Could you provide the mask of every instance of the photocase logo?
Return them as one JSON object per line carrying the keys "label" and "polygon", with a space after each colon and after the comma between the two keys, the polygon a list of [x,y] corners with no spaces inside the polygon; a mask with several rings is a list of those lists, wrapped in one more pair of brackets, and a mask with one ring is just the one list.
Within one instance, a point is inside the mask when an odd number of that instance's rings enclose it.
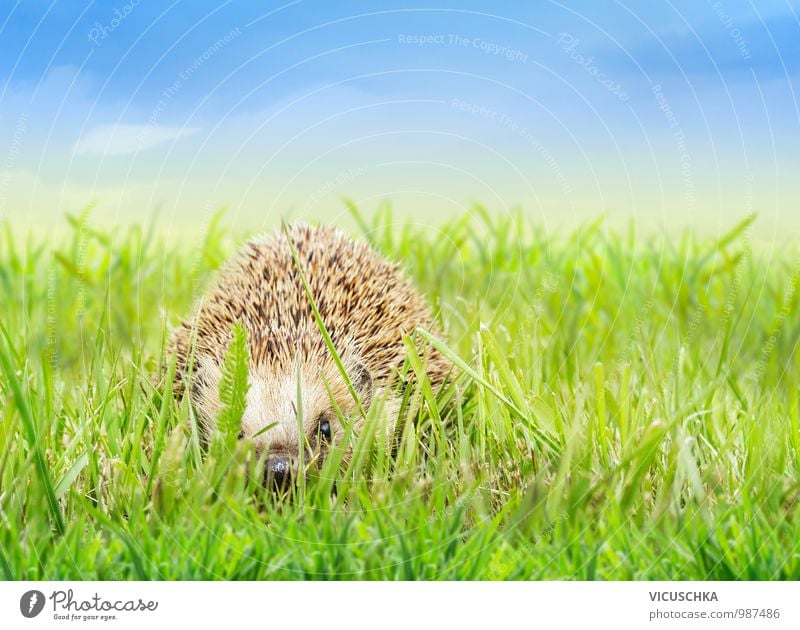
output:
{"label": "photocase logo", "polygon": [[31,590],[24,593],[20,599],[20,613],[27,618],[33,618],[39,615],[45,607],[46,600],[50,600],[55,620],[100,620],[105,621],[119,618],[117,613],[146,613],[156,611],[159,605],[158,601],[137,598],[114,600],[109,600],[97,593],[86,599],[77,596],[72,588],[65,590],[54,590],[46,597],[40,590]]}
{"label": "photocase logo", "polygon": [[45,597],[43,593],[37,590],[30,590],[22,595],[20,602],[20,610],[23,616],[27,618],[33,618],[40,614],[44,607],[45,601]]}

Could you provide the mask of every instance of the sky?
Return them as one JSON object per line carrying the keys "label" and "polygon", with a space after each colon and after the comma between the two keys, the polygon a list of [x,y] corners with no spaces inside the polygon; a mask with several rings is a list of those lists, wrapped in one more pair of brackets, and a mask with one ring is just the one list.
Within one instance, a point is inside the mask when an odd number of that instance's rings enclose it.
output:
{"label": "sky", "polygon": [[283,219],[346,221],[342,198],[353,199],[367,216],[389,202],[398,220],[431,223],[470,211],[477,203],[497,214],[518,208],[548,229],[569,228],[605,215],[612,223],[722,233],[751,212],[758,212],[757,234],[777,242],[800,235],[800,4],[796,0],[599,2],[383,2],[146,0],[78,1],[0,0],[0,217],[23,229],[61,225],[65,215],[93,203],[96,220],[118,224],[157,220],[180,232],[201,229],[221,206],[242,229],[267,229]]}

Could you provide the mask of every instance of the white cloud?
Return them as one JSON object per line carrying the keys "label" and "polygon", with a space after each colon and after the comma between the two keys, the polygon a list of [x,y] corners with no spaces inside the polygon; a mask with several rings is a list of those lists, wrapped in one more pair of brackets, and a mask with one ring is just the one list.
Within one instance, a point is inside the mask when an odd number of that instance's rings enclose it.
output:
{"label": "white cloud", "polygon": [[77,155],[122,155],[135,153],[153,147],[162,143],[188,136],[198,132],[198,128],[175,127],[145,124],[140,125],[128,124],[102,125],[95,127],[79,138],[73,147],[73,153]]}

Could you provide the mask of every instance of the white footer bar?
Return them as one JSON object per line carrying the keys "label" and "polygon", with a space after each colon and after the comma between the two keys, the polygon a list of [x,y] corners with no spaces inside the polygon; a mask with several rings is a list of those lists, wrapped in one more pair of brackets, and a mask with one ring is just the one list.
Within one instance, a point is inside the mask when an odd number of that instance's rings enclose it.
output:
{"label": "white footer bar", "polygon": [[300,630],[311,627],[380,630],[391,628],[416,629],[489,629],[517,627],[614,628],[800,628],[800,583],[730,582],[516,582],[512,583],[254,582],[0,582],[0,628],[50,628],[85,627],[108,628],[187,627],[232,629],[245,628]]}

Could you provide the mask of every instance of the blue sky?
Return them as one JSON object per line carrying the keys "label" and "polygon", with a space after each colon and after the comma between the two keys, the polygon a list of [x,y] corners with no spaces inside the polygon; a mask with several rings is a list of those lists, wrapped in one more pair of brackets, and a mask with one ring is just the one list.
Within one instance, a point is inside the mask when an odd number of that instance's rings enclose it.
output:
{"label": "blue sky", "polygon": [[87,3],[31,1],[0,5],[0,213],[21,225],[52,225],[64,213],[96,200],[98,215],[112,221],[142,220],[157,211],[176,225],[200,225],[219,205],[228,204],[236,221],[253,228],[273,225],[281,216],[340,219],[342,195],[355,199],[368,212],[387,200],[407,220],[428,221],[465,211],[477,201],[500,213],[516,205],[548,225],[574,224],[605,213],[613,220],[722,230],[749,211],[760,212],[760,233],[771,238],[798,234],[800,107],[800,9],[797,2],[539,2],[504,4],[481,2],[232,2],[124,0]]}

